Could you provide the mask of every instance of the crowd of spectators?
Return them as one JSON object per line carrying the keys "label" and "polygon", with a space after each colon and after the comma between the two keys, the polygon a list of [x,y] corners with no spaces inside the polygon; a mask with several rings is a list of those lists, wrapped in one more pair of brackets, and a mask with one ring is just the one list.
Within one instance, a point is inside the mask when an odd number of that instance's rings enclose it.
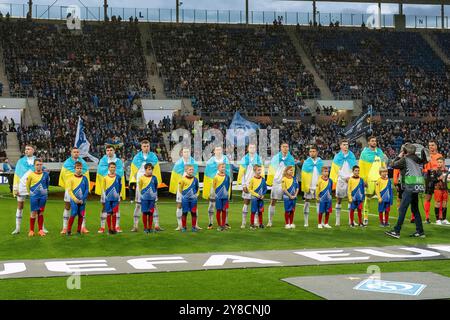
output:
{"label": "crowd of spectators", "polygon": [[295,111],[300,112],[300,106],[304,106],[303,99],[319,97],[320,92],[314,83],[313,77],[305,68],[286,32],[278,27],[255,28],[188,25],[153,25],[151,31],[152,41],[147,44],[149,48],[153,47],[164,80],[166,96],[191,98],[196,114],[212,112],[231,112],[238,111],[244,114],[272,115]]}
{"label": "crowd of spectators", "polygon": [[[18,136],[21,147],[30,142],[36,144],[45,161],[63,161],[69,154],[74,141],[79,116],[84,120],[86,135],[91,144],[91,152],[94,156],[104,154],[104,144],[112,142],[123,156],[131,157],[135,151],[136,141],[147,138],[154,128],[142,129],[142,118],[141,97],[151,97],[151,90],[147,82],[147,73],[138,26],[134,23],[125,23],[113,22],[105,24],[84,25],[81,32],[69,30],[61,25],[31,22],[21,20],[0,24],[0,32],[6,70],[13,96],[28,96],[37,98],[43,125],[19,129]],[[153,145],[163,157],[164,144]]]}
{"label": "crowd of spectators", "polygon": [[371,104],[375,112],[384,117],[407,117],[450,116],[450,106],[448,102],[450,74],[446,69],[444,64],[418,32],[397,32],[385,30],[352,30],[323,28],[319,30],[311,29],[299,31],[300,38],[320,75],[324,78],[336,98],[343,99],[362,99],[364,108]]}

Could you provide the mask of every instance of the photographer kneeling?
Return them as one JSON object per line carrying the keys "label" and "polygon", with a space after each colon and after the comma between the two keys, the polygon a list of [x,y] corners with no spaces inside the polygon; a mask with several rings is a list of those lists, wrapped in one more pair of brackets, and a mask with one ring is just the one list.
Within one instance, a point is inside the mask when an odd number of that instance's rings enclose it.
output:
{"label": "photographer kneeling", "polygon": [[422,165],[427,162],[426,156],[424,150],[422,150],[422,159],[415,154],[417,148],[412,144],[408,143],[403,146],[401,151],[397,158],[392,162],[392,168],[401,170],[401,185],[403,189],[403,194],[398,213],[399,215],[397,223],[393,230],[384,233],[387,235],[396,238],[400,238],[400,232],[409,206],[411,205],[411,211],[413,212],[416,226],[416,232],[411,235],[411,237],[425,237],[423,226],[418,204],[419,204],[419,193],[424,191],[424,178],[422,174]]}

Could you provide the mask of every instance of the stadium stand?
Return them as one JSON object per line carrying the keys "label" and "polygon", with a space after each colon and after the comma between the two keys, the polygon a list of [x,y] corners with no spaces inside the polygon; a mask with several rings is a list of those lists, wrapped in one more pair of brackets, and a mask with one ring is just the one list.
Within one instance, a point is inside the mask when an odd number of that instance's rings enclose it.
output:
{"label": "stadium stand", "polygon": [[304,99],[318,97],[320,92],[314,83],[312,75],[306,71],[291,42],[282,27],[255,28],[187,25],[178,26],[170,25],[153,25],[152,30],[153,45],[157,60],[161,65],[161,72],[164,79],[166,95],[170,97],[191,97],[196,114],[212,112],[240,112],[244,115],[254,114],[270,116],[275,113],[299,113]]}

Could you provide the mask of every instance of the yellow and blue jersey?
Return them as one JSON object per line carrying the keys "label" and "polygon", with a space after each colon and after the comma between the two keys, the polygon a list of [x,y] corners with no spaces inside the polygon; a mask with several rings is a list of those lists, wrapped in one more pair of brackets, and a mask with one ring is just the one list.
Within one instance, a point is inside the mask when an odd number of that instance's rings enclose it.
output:
{"label": "yellow and blue jersey", "polygon": [[150,176],[142,175],[144,176],[141,176],[138,183],[139,185],[139,189],[141,193],[141,200],[148,201],[156,201],[157,197],[157,193],[158,181],[156,177],[154,175]]}
{"label": "yellow and blue jersey", "polygon": [[35,172],[31,172],[27,177],[26,187],[31,199],[34,198],[38,198],[47,197],[48,195],[48,190],[50,181],[49,174],[46,172],[37,173]]}
{"label": "yellow and blue jersey", "polygon": [[318,180],[316,189],[317,199],[321,202],[331,202],[332,200],[332,189],[333,183],[332,179],[329,178],[325,180],[321,175]]}
{"label": "yellow and blue jersey", "polygon": [[218,174],[214,177],[213,182],[213,187],[215,194],[215,198],[218,199],[229,199],[230,179],[229,175],[223,174],[225,175]]}
{"label": "yellow and blue jersey", "polygon": [[120,199],[120,194],[122,186],[121,183],[121,177],[117,175],[112,176],[109,174],[105,176],[102,182],[102,190],[104,194],[104,196],[105,202],[109,202],[111,201],[118,202]]}
{"label": "yellow and blue jersey", "polygon": [[252,199],[257,199],[260,195],[264,196],[265,195],[267,191],[267,187],[266,180],[262,177],[256,178],[258,177],[253,177],[250,181],[248,189],[249,189],[249,193],[252,195]]}
{"label": "yellow and blue jersey", "polygon": [[385,179],[384,179],[380,177],[377,181],[375,190],[377,195],[378,199],[381,199],[381,202],[393,204],[393,192],[392,183],[390,179],[389,178]]}
{"label": "yellow and blue jersey", "polygon": [[350,177],[349,181],[348,182],[348,196],[349,202],[357,201],[359,202],[364,201],[365,197],[365,194],[364,181],[362,178],[358,178]]}
{"label": "yellow and blue jersey", "polygon": [[[282,188],[283,191],[286,190],[290,195],[294,196],[299,188],[299,184],[296,178],[294,177],[291,178],[287,177],[283,177],[281,182]],[[283,192],[283,198],[284,199],[286,200],[290,200],[288,196]]]}
{"label": "yellow and blue jersey", "polygon": [[66,182],[67,189],[70,196],[73,201],[79,200],[86,201],[89,191],[89,182],[86,176],[78,176],[74,175],[68,182]]}
{"label": "yellow and blue jersey", "polygon": [[182,196],[182,201],[184,201],[197,200],[199,191],[199,183],[197,178],[193,176],[191,177],[185,176],[180,180],[179,185],[179,190]]}

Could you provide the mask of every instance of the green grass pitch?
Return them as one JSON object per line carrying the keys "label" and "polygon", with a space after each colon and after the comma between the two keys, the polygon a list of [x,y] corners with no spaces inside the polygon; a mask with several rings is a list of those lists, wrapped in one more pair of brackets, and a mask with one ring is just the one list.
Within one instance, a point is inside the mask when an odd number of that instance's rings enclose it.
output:
{"label": "green grass pitch", "polygon": [[[161,197],[159,202],[160,222],[165,231],[155,234],[131,233],[134,205],[127,201],[121,203],[121,225],[124,233],[113,236],[96,233],[99,226],[100,204],[97,197],[92,197],[87,206],[87,228],[91,231],[88,235],[66,237],[59,234],[62,224],[63,201],[61,189],[52,188],[45,212],[45,224],[50,233],[44,238],[37,237],[27,238],[29,224],[29,202],[25,204],[21,234],[12,237],[11,233],[15,225],[16,202],[6,186],[0,186],[0,260],[117,256],[211,252],[264,250],[397,245],[450,244],[450,228],[433,225],[425,225],[426,239],[417,239],[406,237],[416,229],[406,220],[401,239],[397,240],[386,237],[383,233],[385,229],[378,227],[378,217],[371,214],[368,227],[351,229],[347,226],[348,212],[343,209],[340,228],[317,230],[317,216],[313,207],[310,215],[309,228],[303,228],[302,201],[298,201],[295,223],[298,227],[294,230],[284,230],[283,203],[277,205],[273,228],[261,230],[240,230],[242,201],[237,193],[230,204],[229,218],[232,229],[222,232],[207,229],[207,204],[204,200],[199,203],[199,223],[204,229],[197,233],[182,233],[174,231],[176,224],[174,198]],[[0,299],[184,299],[188,298],[203,299],[318,299],[313,295],[279,280],[285,277],[332,274],[365,273],[367,264],[301,267],[283,267],[162,273],[123,275],[83,276],[81,280],[81,290],[67,290],[65,277],[48,278],[0,280]],[[449,261],[416,261],[396,263],[380,263],[381,272],[410,271],[431,271],[450,277]],[[390,221],[392,226],[396,222],[397,213],[394,205]],[[371,204],[371,213],[376,213],[376,199]],[[263,222],[267,222],[267,203]],[[334,211],[329,225],[334,226]],[[347,206],[344,201],[343,208]]]}

